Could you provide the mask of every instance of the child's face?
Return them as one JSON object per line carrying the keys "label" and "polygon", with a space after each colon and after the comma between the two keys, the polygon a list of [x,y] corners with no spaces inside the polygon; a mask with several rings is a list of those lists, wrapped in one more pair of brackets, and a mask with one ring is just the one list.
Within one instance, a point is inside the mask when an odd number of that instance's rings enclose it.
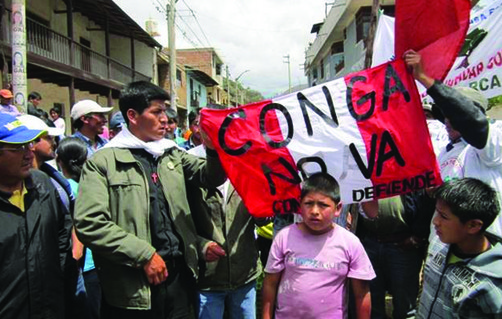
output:
{"label": "child's face", "polygon": [[303,222],[309,232],[313,234],[318,235],[325,233],[334,227],[332,219],[340,215],[342,204],[340,203],[336,203],[329,197],[319,192],[310,192],[301,200],[301,213],[303,220]]}
{"label": "child's face", "polygon": [[458,217],[452,213],[450,207],[442,200],[438,198],[436,205],[436,211],[433,220],[433,224],[435,228],[436,233],[441,241],[448,244],[456,244],[460,243],[465,240],[468,233],[466,224],[462,223]]}

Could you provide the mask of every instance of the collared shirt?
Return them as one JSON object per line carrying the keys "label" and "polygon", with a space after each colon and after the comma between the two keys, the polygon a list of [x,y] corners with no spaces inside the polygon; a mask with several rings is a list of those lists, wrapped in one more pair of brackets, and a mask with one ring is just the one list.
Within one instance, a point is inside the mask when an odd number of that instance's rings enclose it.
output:
{"label": "collared shirt", "polygon": [[17,116],[21,115],[17,108],[13,105],[0,105],[0,111],[1,113],[5,113],[9,114],[13,116]]}
{"label": "collared shirt", "polygon": [[88,152],[87,154],[87,158],[89,158],[98,150],[108,143],[108,140],[100,137],[96,136],[95,142],[94,142],[86,136],[84,135],[79,131],[78,131],[73,134],[73,137],[76,137],[82,140],[86,143]]}
{"label": "collared shirt", "polygon": [[197,146],[197,145],[194,144],[191,137],[189,139],[180,144],[178,144],[178,145],[186,150],[189,150]]}
{"label": "collared shirt", "polygon": [[17,207],[24,213],[25,211],[24,201],[24,197],[27,193],[27,189],[24,183],[23,182],[22,189],[14,191],[8,200],[13,205]]}
{"label": "collared shirt", "polygon": [[150,212],[150,223],[152,242],[153,247],[156,249],[158,254],[165,260],[182,256],[181,248],[181,237],[175,232],[172,220],[169,213],[169,207],[163,192],[162,184],[158,178],[157,171],[157,166],[158,162],[153,156],[142,149],[131,149],[131,152],[136,160],[139,161],[147,177],[148,181]]}

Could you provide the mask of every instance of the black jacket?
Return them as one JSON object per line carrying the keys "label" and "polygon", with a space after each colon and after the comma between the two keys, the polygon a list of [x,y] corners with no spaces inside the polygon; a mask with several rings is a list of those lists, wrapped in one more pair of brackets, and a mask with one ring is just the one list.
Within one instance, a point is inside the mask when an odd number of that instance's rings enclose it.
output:
{"label": "black jacket", "polygon": [[25,198],[25,213],[22,212],[7,200],[11,195],[0,191],[0,318],[7,319],[64,318],[64,269],[71,252],[70,247],[71,220],[69,215],[64,213],[56,191],[49,179],[44,173],[37,171],[32,171],[30,177],[25,180],[27,191]]}

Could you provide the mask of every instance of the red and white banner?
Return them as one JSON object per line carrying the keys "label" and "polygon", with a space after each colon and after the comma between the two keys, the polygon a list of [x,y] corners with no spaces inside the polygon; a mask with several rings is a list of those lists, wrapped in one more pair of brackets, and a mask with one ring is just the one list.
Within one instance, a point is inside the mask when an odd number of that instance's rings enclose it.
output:
{"label": "red and white banner", "polygon": [[252,215],[258,217],[271,216],[278,213],[299,212],[300,180],[315,172],[324,171],[336,178],[340,185],[342,203],[351,203],[392,196],[416,190],[440,185],[441,180],[418,93],[412,76],[408,73],[402,60],[398,60],[286,96],[227,110],[203,110],[201,124],[214,144],[227,175]]}

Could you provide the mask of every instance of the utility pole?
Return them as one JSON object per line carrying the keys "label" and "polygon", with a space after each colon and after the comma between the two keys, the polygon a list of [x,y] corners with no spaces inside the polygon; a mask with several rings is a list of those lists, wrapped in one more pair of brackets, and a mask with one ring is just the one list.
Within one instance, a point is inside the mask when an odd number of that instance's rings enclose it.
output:
{"label": "utility pole", "polygon": [[288,72],[289,88],[289,93],[291,93],[291,88],[292,90],[291,83],[291,73],[290,60],[290,56],[289,54],[285,56],[283,56],[283,58],[287,59],[282,62],[288,64]]}
{"label": "utility pole", "polygon": [[239,105],[238,98],[238,82],[236,78],[235,85],[235,104],[236,102],[235,106],[237,107]]}
{"label": "utility pole", "polygon": [[373,5],[372,5],[370,25],[368,33],[368,36],[365,43],[366,44],[365,63],[365,68],[369,68],[371,67],[373,51],[374,38],[375,36],[378,18],[378,11],[380,7],[380,0],[373,0]]}
{"label": "utility pole", "polygon": [[13,103],[21,113],[26,113],[27,87],[27,71],[26,48],[26,15],[25,0],[12,0],[12,21],[11,25],[12,37],[12,83]]}
{"label": "utility pole", "polygon": [[239,102],[238,95],[239,95],[238,88],[238,82],[241,77],[241,76],[250,71],[251,70],[247,70],[243,71],[239,76],[238,75],[235,81],[236,83],[235,82],[236,94],[236,106],[240,105],[239,104]]}
{"label": "utility pole", "polygon": [[227,103],[227,107],[231,106],[230,105],[230,85],[229,72],[229,68],[227,64],[226,67],[226,71],[227,87],[227,96],[228,94]]}
{"label": "utility pole", "polygon": [[175,30],[175,5],[177,0],[166,0],[171,2],[166,5],[168,16],[168,42],[169,48],[170,70],[170,107],[175,111],[177,111],[176,100],[176,95],[177,68],[176,53]]}

